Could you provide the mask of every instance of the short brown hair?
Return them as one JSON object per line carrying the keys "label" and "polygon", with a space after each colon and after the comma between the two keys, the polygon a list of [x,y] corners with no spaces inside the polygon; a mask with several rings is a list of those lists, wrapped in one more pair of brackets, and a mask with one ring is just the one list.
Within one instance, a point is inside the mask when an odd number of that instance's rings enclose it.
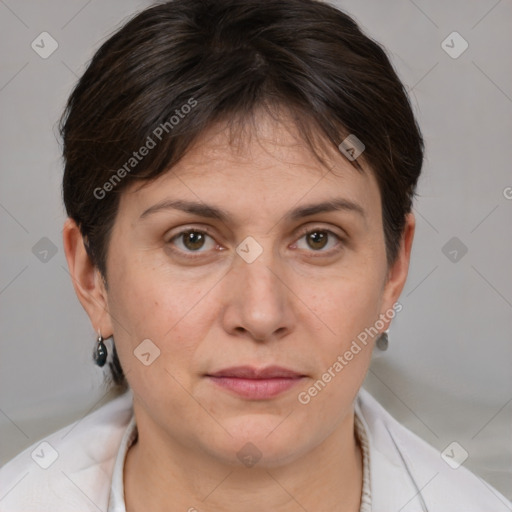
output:
{"label": "short brown hair", "polygon": [[[291,113],[301,135],[315,153],[318,136],[336,149],[349,135],[355,135],[366,146],[362,157],[376,177],[381,195],[384,231],[388,264],[395,260],[423,162],[423,140],[404,88],[381,46],[366,36],[349,16],[328,4],[313,0],[173,0],[144,10],[128,22],[100,47],[70,96],[61,123],[64,161],[63,196],[67,213],[79,226],[92,260],[105,278],[109,235],[117,213],[120,194],[133,180],[150,180],[164,173],[177,162],[203,131],[217,122],[249,119],[258,108],[272,105],[285,108]],[[116,355],[117,372],[114,376],[115,383],[123,383],[124,377]]]}

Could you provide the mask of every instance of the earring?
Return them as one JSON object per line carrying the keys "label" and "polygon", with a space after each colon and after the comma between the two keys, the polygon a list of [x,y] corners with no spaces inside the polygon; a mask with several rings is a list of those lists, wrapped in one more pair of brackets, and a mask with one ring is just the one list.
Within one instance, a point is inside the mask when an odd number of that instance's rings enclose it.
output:
{"label": "earring", "polygon": [[376,342],[377,347],[382,351],[383,351],[387,350],[389,342],[388,333],[386,332],[382,332],[380,336],[378,338]]}
{"label": "earring", "polygon": [[101,336],[101,332],[98,332],[97,344],[93,353],[93,358],[95,362],[98,366],[103,367],[106,361],[107,357],[107,349],[103,341],[103,337]]}

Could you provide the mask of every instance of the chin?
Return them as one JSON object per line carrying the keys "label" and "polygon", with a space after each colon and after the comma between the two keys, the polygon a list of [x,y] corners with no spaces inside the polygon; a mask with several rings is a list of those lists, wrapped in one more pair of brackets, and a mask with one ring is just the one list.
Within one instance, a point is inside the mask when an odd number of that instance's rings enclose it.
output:
{"label": "chin", "polygon": [[280,425],[284,418],[279,418],[275,416],[251,416],[243,415],[232,421],[221,422],[232,436],[224,432],[222,439],[211,440],[216,446],[211,444],[207,447],[211,454],[220,459],[226,464],[249,468],[256,467],[274,467],[283,465],[293,461],[307,451],[308,447],[304,445],[304,439],[291,429],[289,425]]}

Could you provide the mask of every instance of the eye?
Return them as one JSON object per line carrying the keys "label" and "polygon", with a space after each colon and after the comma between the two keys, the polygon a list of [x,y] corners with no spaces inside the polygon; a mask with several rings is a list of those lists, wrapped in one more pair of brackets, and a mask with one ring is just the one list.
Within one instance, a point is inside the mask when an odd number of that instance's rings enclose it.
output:
{"label": "eye", "polygon": [[[210,235],[204,231],[193,229],[189,229],[179,233],[170,239],[169,242],[183,252],[206,252],[212,249],[216,246],[215,240]],[[206,249],[203,251],[200,249]]]}
{"label": "eye", "polygon": [[[193,229],[186,229],[173,236],[168,242],[172,247],[174,251],[181,253],[185,256],[193,257],[193,253],[204,254],[218,246],[214,238],[205,230]],[[342,238],[330,230],[318,228],[314,228],[303,232],[302,236],[294,244],[293,248],[326,254],[340,250],[343,242]]]}
{"label": "eye", "polygon": [[[319,252],[328,253],[337,247],[341,245],[342,239],[330,230],[316,228],[306,231],[296,243],[295,246],[300,249],[312,250],[315,252]],[[305,245],[300,243],[303,239],[305,241]]]}

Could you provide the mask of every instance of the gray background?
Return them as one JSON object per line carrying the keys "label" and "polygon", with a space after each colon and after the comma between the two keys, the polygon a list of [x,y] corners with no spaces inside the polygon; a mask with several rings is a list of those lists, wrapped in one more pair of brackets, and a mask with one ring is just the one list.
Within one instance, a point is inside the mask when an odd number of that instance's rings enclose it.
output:
{"label": "gray background", "polygon": [[[335,3],[353,15],[369,35],[384,44],[409,91],[428,147],[416,208],[417,230],[409,279],[401,298],[404,308],[391,325],[389,351],[376,353],[364,385],[397,419],[441,451],[456,440],[470,455],[464,464],[512,499],[512,341],[512,236],[512,142],[512,58],[512,1],[408,1],[350,0]],[[0,267],[0,416],[1,464],[48,433],[80,418],[112,397],[102,388],[102,372],[90,362],[95,335],[73,292],[62,248],[61,229],[65,218],[60,195],[62,167],[55,126],[73,84],[100,43],[131,14],[151,3],[132,0],[113,1],[55,0],[48,1],[0,0],[0,36],[1,40],[0,103],[2,118],[0,133],[1,184],[0,193],[0,221],[2,237],[2,263]],[[43,60],[30,46],[42,31],[48,31],[60,46],[51,56]],[[441,43],[455,30],[470,44],[467,50],[455,59],[446,54]],[[447,39],[452,52],[461,49],[461,40]]]}

